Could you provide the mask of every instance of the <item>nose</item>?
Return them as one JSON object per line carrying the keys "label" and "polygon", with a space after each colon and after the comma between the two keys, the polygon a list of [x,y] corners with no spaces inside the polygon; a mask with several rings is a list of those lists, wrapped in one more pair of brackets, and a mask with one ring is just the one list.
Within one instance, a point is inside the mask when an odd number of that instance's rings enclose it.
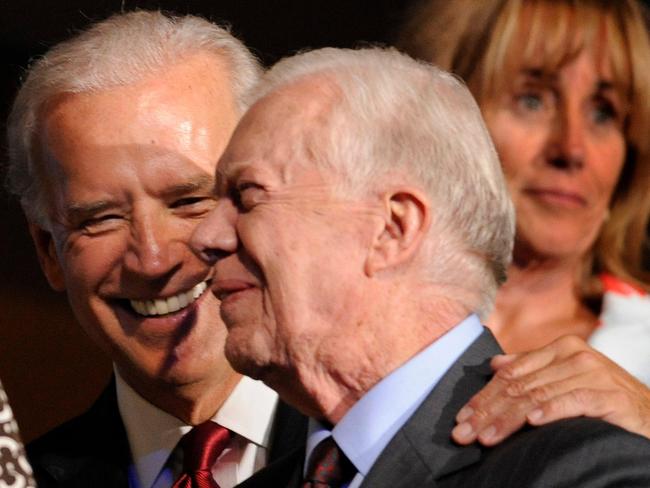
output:
{"label": "nose", "polygon": [[547,161],[553,166],[559,169],[572,171],[581,169],[585,165],[586,149],[586,132],[588,129],[580,111],[577,107],[564,107],[563,110],[559,111],[551,129],[551,135],[548,148],[548,154]]}
{"label": "nose", "polygon": [[130,241],[123,259],[125,271],[142,279],[153,280],[165,277],[174,272],[182,263],[182,239],[174,235],[173,225],[169,225],[162,216],[153,212],[149,215],[134,217],[134,224],[132,228]]}
{"label": "nose", "polygon": [[218,201],[216,206],[195,229],[191,238],[190,243],[192,249],[196,255],[205,262],[209,264],[213,264],[220,259],[237,251],[238,245],[238,238],[235,225],[237,216],[237,210],[232,202],[229,199],[223,198]]}

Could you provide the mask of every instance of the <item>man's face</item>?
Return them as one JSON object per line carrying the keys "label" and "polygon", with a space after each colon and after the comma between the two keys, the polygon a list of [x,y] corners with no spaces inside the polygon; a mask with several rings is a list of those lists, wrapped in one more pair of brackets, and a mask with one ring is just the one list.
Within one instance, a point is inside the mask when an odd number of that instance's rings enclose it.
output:
{"label": "man's face", "polygon": [[85,330],[109,353],[128,382],[141,392],[151,388],[152,381],[176,385],[199,384],[209,387],[224,373],[225,361],[222,350],[226,332],[219,318],[219,303],[211,293],[204,293],[210,269],[189,250],[189,237],[197,224],[215,204],[212,194],[215,166],[236,124],[237,115],[224,64],[208,54],[195,55],[170,68],[160,75],[134,85],[97,92],[63,96],[47,107],[42,124],[41,147],[52,228],[51,235],[32,226],[41,262],[52,286],[66,290],[74,312]]}
{"label": "man's face", "polygon": [[304,380],[305,373],[328,365],[345,354],[346,346],[362,333],[364,290],[364,265],[374,232],[380,224],[376,202],[343,199],[333,192],[331,175],[315,168],[311,153],[305,146],[306,134],[317,135],[318,123],[324,113],[324,104],[317,85],[313,82],[302,84],[261,101],[244,117],[219,164],[217,187],[220,198],[217,206],[197,229],[193,238],[193,248],[205,257],[217,256],[212,291],[222,300],[221,313],[229,331],[226,346],[226,355],[235,368],[241,372],[263,380],[281,391],[291,377]]}

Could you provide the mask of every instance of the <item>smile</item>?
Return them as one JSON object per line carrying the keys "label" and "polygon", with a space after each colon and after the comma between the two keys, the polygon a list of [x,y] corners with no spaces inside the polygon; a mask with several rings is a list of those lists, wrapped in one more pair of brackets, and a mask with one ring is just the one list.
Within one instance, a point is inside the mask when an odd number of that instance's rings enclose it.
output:
{"label": "smile", "polygon": [[196,285],[190,290],[170,297],[151,300],[129,300],[131,307],[139,314],[145,316],[152,316],[163,315],[175,312],[187,307],[196,301],[204,292],[207,288],[207,284],[205,281]]}

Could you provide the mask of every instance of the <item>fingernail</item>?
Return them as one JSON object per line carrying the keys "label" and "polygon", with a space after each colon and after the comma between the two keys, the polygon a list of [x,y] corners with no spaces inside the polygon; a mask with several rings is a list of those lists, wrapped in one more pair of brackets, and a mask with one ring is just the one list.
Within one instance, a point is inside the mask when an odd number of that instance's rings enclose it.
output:
{"label": "fingernail", "polygon": [[462,423],[453,428],[453,433],[456,437],[460,438],[467,439],[473,436],[473,429],[470,423]]}
{"label": "fingernail", "polygon": [[492,439],[495,436],[496,432],[496,428],[493,426],[489,426],[478,434],[478,436],[481,440],[482,441],[488,441]]}
{"label": "fingernail", "polygon": [[541,420],[543,416],[543,411],[540,409],[536,409],[532,411],[527,415],[527,419],[532,422],[535,422]]}
{"label": "fingernail", "polygon": [[463,422],[473,415],[474,411],[470,406],[464,406],[458,413],[456,419],[458,423]]}

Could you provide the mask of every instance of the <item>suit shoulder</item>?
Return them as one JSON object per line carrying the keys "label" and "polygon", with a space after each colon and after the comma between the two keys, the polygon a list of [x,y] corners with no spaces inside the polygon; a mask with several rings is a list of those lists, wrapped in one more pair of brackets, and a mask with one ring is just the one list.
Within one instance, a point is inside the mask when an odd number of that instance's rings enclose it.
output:
{"label": "suit shoulder", "polygon": [[47,452],[74,452],[80,450],[86,451],[106,448],[105,439],[118,439],[126,436],[117,404],[114,380],[104,390],[90,408],[80,415],[73,418],[56,427],[28,444],[27,448],[28,456]]}
{"label": "suit shoulder", "polygon": [[47,432],[29,443],[26,447],[29,458],[37,457],[49,452],[59,452],[61,453],[86,449],[93,444],[91,440],[97,436],[93,435],[97,429],[97,425],[89,418],[88,411],[82,414],[69,420]]}
{"label": "suit shoulder", "polygon": [[[130,461],[130,450],[113,391],[109,387],[88,411],[56,427],[30,443],[26,446],[27,456],[33,468],[39,487],[78,486],[107,486],[104,481],[124,478],[124,472]],[[101,480],[90,484],[91,476],[104,476]]]}
{"label": "suit shoulder", "polygon": [[531,428],[514,435],[502,444],[486,450],[480,470],[481,475],[493,480],[482,486],[499,486],[506,487],[525,486],[534,487],[557,486],[588,487],[605,486],[650,487],[650,440],[622,429],[600,420],[585,418],[576,418],[556,422],[537,428]]}

